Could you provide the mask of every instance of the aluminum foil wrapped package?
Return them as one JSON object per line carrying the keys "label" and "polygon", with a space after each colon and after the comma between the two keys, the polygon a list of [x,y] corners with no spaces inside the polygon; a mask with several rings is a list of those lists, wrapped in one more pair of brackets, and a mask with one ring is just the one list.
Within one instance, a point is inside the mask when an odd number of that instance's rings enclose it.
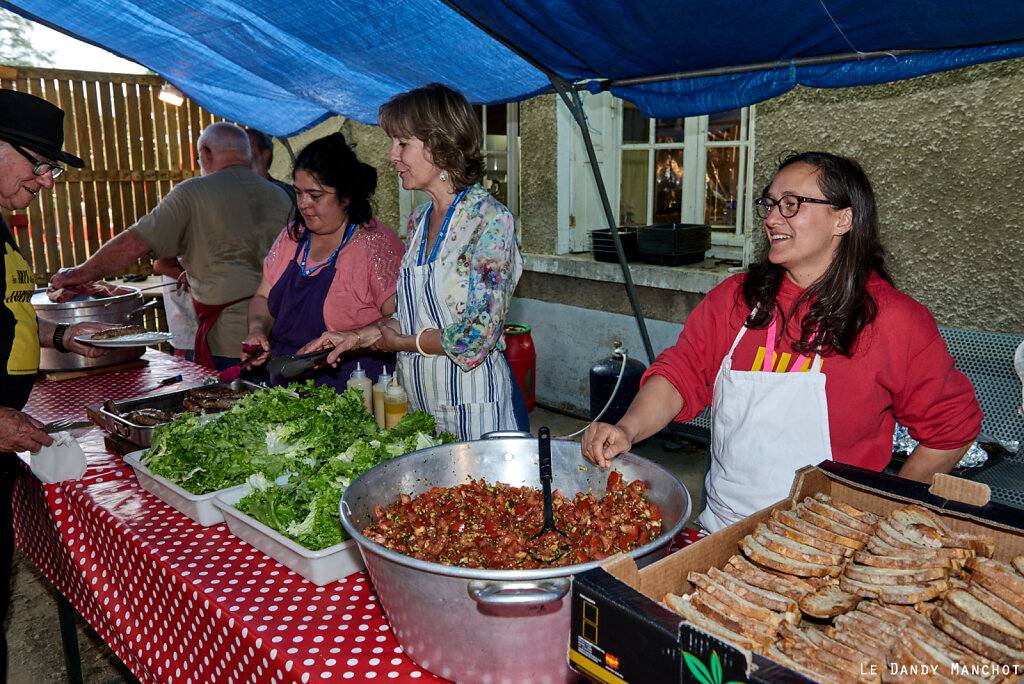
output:
{"label": "aluminum foil wrapped package", "polygon": [[[900,452],[905,453],[909,455],[919,443],[910,436],[907,428],[897,423],[893,437],[893,453]],[[956,467],[961,468],[973,468],[984,464],[988,458],[988,452],[983,449],[977,442],[974,442],[959,462]]]}

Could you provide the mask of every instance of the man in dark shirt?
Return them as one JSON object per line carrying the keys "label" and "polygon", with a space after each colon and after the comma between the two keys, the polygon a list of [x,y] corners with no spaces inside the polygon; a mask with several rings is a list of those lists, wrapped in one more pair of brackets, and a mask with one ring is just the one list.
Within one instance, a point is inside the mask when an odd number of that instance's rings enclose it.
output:
{"label": "man in dark shirt", "polygon": [[245,128],[250,141],[252,156],[250,163],[250,168],[259,175],[285,190],[294,204],[296,198],[294,188],[292,184],[270,177],[269,170],[273,160],[273,143],[271,138],[264,132],[251,128]]}

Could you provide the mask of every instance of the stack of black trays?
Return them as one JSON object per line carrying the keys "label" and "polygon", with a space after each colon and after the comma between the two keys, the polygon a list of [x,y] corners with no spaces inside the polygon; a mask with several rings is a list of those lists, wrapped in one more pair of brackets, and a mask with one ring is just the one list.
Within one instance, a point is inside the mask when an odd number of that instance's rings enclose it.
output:
{"label": "stack of black trays", "polygon": [[639,227],[637,231],[637,246],[640,259],[646,263],[659,265],[674,266],[699,262],[705,260],[705,253],[711,248],[711,232],[709,224],[683,224],[673,223]]}
{"label": "stack of black trays", "polygon": [[[618,257],[615,249],[614,240],[609,229],[591,231],[593,255],[596,261],[609,262],[618,262]],[[619,236],[625,256],[627,261],[636,261],[638,257],[638,245],[637,228],[619,227]]]}

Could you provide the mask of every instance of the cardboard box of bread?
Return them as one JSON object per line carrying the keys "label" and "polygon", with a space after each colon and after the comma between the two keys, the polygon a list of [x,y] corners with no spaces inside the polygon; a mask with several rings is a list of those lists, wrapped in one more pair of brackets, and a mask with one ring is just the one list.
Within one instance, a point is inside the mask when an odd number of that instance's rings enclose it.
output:
{"label": "cardboard box of bread", "polygon": [[789,498],[639,570],[629,556],[620,555],[573,579],[569,661],[576,670],[599,682],[737,681],[904,682],[1012,682],[1024,677],[1024,524],[1024,511],[988,501],[987,485],[940,475],[933,487],[830,462],[798,471]]}

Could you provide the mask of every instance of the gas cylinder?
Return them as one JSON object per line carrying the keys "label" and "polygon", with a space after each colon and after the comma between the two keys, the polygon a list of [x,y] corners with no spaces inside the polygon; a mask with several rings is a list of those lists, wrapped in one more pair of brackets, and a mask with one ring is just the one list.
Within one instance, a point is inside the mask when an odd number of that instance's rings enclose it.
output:
{"label": "gas cylinder", "polygon": [[[600,418],[600,422],[614,424],[621,419],[639,390],[641,377],[646,369],[646,365],[640,361],[629,356],[619,341],[615,341],[611,356],[598,361],[590,368],[590,419],[594,420],[609,401],[611,402],[604,414]],[[618,390],[614,390],[621,371],[622,377]]]}
{"label": "gas cylinder", "polygon": [[520,324],[506,324],[504,328],[505,350],[506,356],[513,373],[526,401],[527,411],[533,411],[535,403],[535,384],[536,354],[531,335],[529,326]]}

